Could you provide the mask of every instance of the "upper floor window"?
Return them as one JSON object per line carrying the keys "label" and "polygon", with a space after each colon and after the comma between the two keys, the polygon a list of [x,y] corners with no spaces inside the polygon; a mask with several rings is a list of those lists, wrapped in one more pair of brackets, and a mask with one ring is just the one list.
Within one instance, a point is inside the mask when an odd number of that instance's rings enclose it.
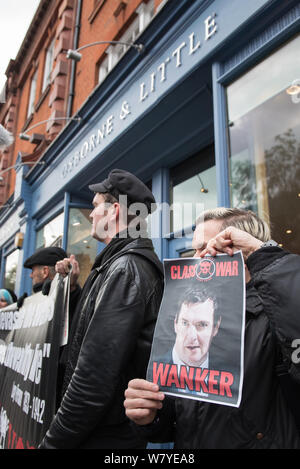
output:
{"label": "upper floor window", "polygon": [[38,69],[36,69],[31,81],[29,97],[28,105],[27,116],[28,118],[34,111],[34,107],[36,92],[37,81],[37,77]]}
{"label": "upper floor window", "polygon": [[5,273],[4,288],[8,288],[14,291],[15,290],[17,269],[19,257],[19,250],[14,250],[13,252],[6,257],[5,269]]}
{"label": "upper floor window", "polygon": [[50,83],[51,81],[51,74],[53,66],[54,56],[54,52],[55,38],[54,38],[49,45],[49,47],[47,48],[45,61],[43,78],[42,91],[43,92]]}
{"label": "upper floor window", "polygon": [[[154,6],[154,0],[150,0],[146,3],[142,2],[136,10],[137,16],[123,35],[117,40],[121,42],[131,43],[135,42],[137,38],[147,26],[150,22],[154,14],[155,9]],[[120,44],[109,46],[106,51],[107,56],[103,59],[99,67],[98,79],[98,83],[100,83],[105,79],[108,74],[121,58],[125,53],[128,50],[129,46]]]}

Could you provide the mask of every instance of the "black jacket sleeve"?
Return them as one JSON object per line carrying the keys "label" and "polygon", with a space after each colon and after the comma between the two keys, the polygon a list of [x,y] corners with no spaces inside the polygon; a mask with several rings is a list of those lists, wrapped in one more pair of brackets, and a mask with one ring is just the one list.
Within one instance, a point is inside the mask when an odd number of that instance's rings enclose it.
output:
{"label": "black jacket sleeve", "polygon": [[156,418],[154,420],[151,424],[145,425],[140,426],[133,423],[134,428],[138,435],[142,437],[146,440],[153,443],[166,443],[173,442],[175,438],[176,419],[175,408],[175,399],[171,397],[166,396],[163,402],[163,408],[157,412]]}
{"label": "black jacket sleeve", "polygon": [[265,311],[270,321],[272,328],[276,335],[276,340],[280,347],[283,359],[291,376],[300,383],[300,361],[298,357],[296,347],[299,349],[300,329],[300,302],[299,298],[300,284],[300,256],[286,252],[279,248],[263,248],[253,253],[249,258],[247,264],[256,289],[263,303]]}

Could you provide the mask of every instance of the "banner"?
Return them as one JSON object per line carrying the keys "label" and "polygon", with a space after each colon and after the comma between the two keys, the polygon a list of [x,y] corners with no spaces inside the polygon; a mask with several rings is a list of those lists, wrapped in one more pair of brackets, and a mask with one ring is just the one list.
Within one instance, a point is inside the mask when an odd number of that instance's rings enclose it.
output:
{"label": "banner", "polygon": [[60,346],[66,342],[66,333],[68,322],[68,311],[69,277],[63,278],[57,274],[51,283],[50,291],[48,295],[37,293],[25,299],[22,307],[18,310],[15,304],[0,310],[0,449],[32,449],[37,448],[50,425],[55,413],[57,372]]}
{"label": "banner", "polygon": [[243,379],[243,361],[245,317],[245,292],[244,265],[242,253],[239,251],[232,256],[221,254],[214,257],[173,259],[164,261],[165,281],[165,289],[155,330],[151,354],[147,372],[147,379],[158,384],[165,394],[236,407],[240,405]]}

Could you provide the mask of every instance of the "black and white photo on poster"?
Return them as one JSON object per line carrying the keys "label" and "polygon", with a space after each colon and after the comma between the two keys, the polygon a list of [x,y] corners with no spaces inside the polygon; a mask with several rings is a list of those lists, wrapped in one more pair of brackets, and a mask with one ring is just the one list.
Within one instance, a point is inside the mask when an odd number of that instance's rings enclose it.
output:
{"label": "black and white photo on poster", "polygon": [[242,254],[239,250],[232,256],[225,254],[219,254],[215,257],[207,256],[203,258],[184,258],[164,260],[165,282],[164,293],[155,330],[150,359],[147,372],[147,379],[158,384],[161,390],[166,394],[237,407],[241,400],[243,380],[243,365],[245,314],[245,268]]}
{"label": "black and white photo on poster", "polygon": [[63,278],[57,274],[52,282],[49,294],[45,295],[40,292],[26,298],[21,308],[19,310],[16,303],[0,310],[0,449],[36,449],[49,427],[55,413],[56,403],[56,388],[59,351],[61,346],[66,344],[68,324],[68,311],[69,277]]}

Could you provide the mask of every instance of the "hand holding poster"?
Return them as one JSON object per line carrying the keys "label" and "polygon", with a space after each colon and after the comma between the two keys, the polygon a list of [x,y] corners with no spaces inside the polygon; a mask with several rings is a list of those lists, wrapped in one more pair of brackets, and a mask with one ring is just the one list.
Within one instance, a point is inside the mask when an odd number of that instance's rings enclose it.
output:
{"label": "hand holding poster", "polygon": [[245,298],[244,264],[242,253],[238,252],[231,256],[221,254],[214,257],[173,259],[164,261],[165,279],[165,288],[155,332],[147,376],[148,380],[157,383],[162,391],[166,394],[237,407],[240,405],[243,379],[243,362]]}
{"label": "hand holding poster", "polygon": [[63,279],[57,275],[52,282],[49,294],[45,296],[40,292],[25,299],[22,307],[19,310],[15,304],[0,310],[0,449],[20,449],[37,448],[41,440],[48,428],[55,413],[56,383],[59,352],[60,346],[65,343],[65,325],[68,302],[69,278]]}

